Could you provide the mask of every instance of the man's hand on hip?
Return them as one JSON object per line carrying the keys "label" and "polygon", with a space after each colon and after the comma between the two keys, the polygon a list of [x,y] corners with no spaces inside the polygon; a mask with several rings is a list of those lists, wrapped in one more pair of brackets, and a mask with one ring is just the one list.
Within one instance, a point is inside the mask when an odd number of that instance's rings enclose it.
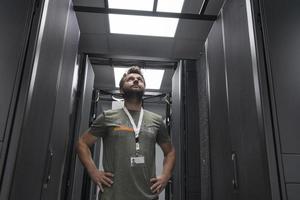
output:
{"label": "man's hand on hip", "polygon": [[92,172],[91,171],[90,176],[94,183],[98,185],[99,186],[101,191],[103,192],[104,191],[104,187],[103,186],[111,187],[111,186],[113,183],[112,179],[114,175],[113,174],[109,172],[105,172],[100,170],[96,170]]}
{"label": "man's hand on hip", "polygon": [[152,192],[155,193],[159,194],[166,186],[168,182],[168,181],[170,178],[171,177],[166,175],[162,174],[164,175],[159,176],[156,178],[152,178],[151,177],[150,182],[153,184],[150,189],[151,189]]}

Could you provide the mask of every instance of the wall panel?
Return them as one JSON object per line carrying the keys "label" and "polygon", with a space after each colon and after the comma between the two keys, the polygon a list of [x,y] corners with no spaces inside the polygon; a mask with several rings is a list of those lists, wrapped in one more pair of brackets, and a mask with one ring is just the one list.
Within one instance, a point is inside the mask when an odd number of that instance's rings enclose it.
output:
{"label": "wall panel", "polygon": [[80,34],[76,16],[74,11],[70,9],[68,14],[62,58],[61,65],[62,65],[57,85],[57,89],[55,109],[53,119],[53,123],[51,133],[51,137],[49,145],[49,149],[54,153],[51,165],[49,169],[49,173],[51,177],[51,179],[47,186],[47,189],[43,191],[43,199],[59,199],[61,192],[66,189],[62,183],[63,173],[66,157],[67,150],[67,146],[71,137],[72,132],[73,118],[71,117],[72,113],[72,91],[75,86],[73,85],[76,78],[76,68],[79,66],[76,66],[76,59],[78,51],[79,37]]}
{"label": "wall panel", "polygon": [[300,175],[299,171],[300,167],[300,155],[295,155],[285,154],[284,156],[283,154],[283,159],[284,171],[285,181],[288,183],[300,183]]}
{"label": "wall panel", "polygon": [[220,17],[214,24],[206,42],[206,53],[208,76],[208,83],[209,115],[209,133],[210,149],[211,171],[211,175],[212,181],[211,185],[212,193],[212,199],[218,200],[219,199],[224,199],[228,200],[232,199],[232,172],[233,172],[231,160],[231,147],[230,134],[228,124],[227,92],[226,73],[223,42],[222,29],[222,20]]}
{"label": "wall panel", "polygon": [[252,20],[246,7],[246,1],[226,1],[220,14],[213,26],[206,42],[206,57],[209,76],[209,114],[210,150],[212,185],[212,198],[217,200],[221,199],[262,200],[266,200],[271,199],[271,194],[267,152],[260,99],[259,77],[257,73],[257,65],[255,43],[250,37],[253,30],[251,26]]}
{"label": "wall panel", "polygon": [[300,46],[300,29],[299,25],[300,13],[299,11],[300,7],[300,2],[296,0],[286,1],[272,0],[262,1],[264,20],[265,23],[264,28],[268,48],[267,51],[270,61],[274,93],[276,100],[276,109],[280,136],[280,140],[282,148],[282,153],[296,153],[300,154],[300,144],[299,146],[300,136],[299,132],[300,128],[299,118],[300,120],[300,112],[298,112],[300,108],[300,83],[300,67],[299,69],[300,58],[298,53]]}
{"label": "wall panel", "polygon": [[298,200],[300,196],[300,184],[287,184],[287,194],[288,200]]}
{"label": "wall panel", "polygon": [[0,89],[1,96],[0,101],[0,142],[3,141],[8,115],[10,108],[14,90],[18,90],[18,83],[15,82],[17,77],[18,69],[19,73],[23,66],[23,61],[25,54],[32,16],[35,0],[27,1],[12,1],[6,0],[0,2],[0,25],[1,29],[0,34]]}
{"label": "wall panel", "polygon": [[299,108],[300,110],[300,70],[299,66],[300,60],[299,54],[300,46],[300,41],[299,36],[300,32],[299,23],[300,15],[299,11],[300,7],[300,2],[296,0],[285,1],[275,0],[267,0],[265,1],[259,1],[261,10],[262,29],[263,33],[266,58],[272,104],[272,110],[276,140],[278,161],[280,172],[280,180],[283,199],[299,199],[300,194],[299,189],[300,179],[299,175],[300,137],[299,131],[300,127],[299,121],[300,117]]}
{"label": "wall panel", "polygon": [[[30,84],[28,89],[26,109],[20,132],[21,134],[12,183],[10,190],[10,195],[9,199],[40,199],[46,197],[42,195],[42,190],[47,189],[49,180],[47,180],[49,170],[51,165],[51,161],[48,147],[52,132],[55,107],[57,102],[57,92],[61,76],[63,60],[67,19],[71,4],[69,0],[45,1],[41,23],[36,51],[30,76]],[[30,184],[24,184],[24,180],[30,180]],[[73,68],[75,61],[75,56],[73,59]]]}
{"label": "wall panel", "polygon": [[185,200],[185,189],[184,191],[185,186],[184,173],[184,142],[183,138],[184,133],[183,122],[184,118],[183,105],[183,83],[182,79],[183,75],[183,70],[182,61],[178,65],[176,70],[172,78],[172,105],[171,110],[172,108],[171,125],[171,139],[176,151],[176,160],[175,167],[173,175],[172,183],[173,189],[173,196],[174,200]]}
{"label": "wall panel", "polygon": [[256,48],[250,42],[248,21],[247,16],[246,1],[228,1],[224,6],[223,11],[224,35],[226,70],[228,90],[229,128],[231,137],[232,151],[237,153],[237,169],[239,186],[237,187],[238,193],[234,194],[240,199],[247,200],[257,199],[265,200],[270,199],[270,191],[268,167],[266,149],[265,137],[260,116],[260,102],[256,100],[260,98],[260,93],[256,89],[255,85],[258,80],[258,76],[254,74],[256,70],[256,60],[253,61],[251,51],[255,50],[250,48]]}
{"label": "wall panel", "polygon": [[[0,51],[0,91],[1,95],[0,100],[0,177],[1,177],[5,167],[6,162],[7,150],[9,146],[9,142],[11,135],[11,128],[15,111],[22,74],[23,68],[24,70],[26,51],[28,46],[29,36],[33,19],[33,15],[35,0],[23,1],[12,1],[6,0],[0,2]],[[1,185],[3,179],[1,178],[0,183]]]}
{"label": "wall panel", "polygon": [[185,118],[186,130],[185,134],[186,140],[185,146],[186,144],[186,189],[187,187],[186,196],[187,200],[197,200],[201,198],[201,165],[200,142],[199,117],[199,108],[198,89],[197,80],[196,61],[192,60],[184,61],[185,77],[185,90],[185,97],[184,101],[185,107]]}
{"label": "wall panel", "polygon": [[199,120],[200,142],[200,149],[201,167],[200,169],[201,173],[200,177],[201,185],[201,200],[211,200],[211,172],[210,168],[211,164],[210,155],[210,143],[208,119],[208,82],[206,62],[205,54],[203,54],[197,62],[197,76],[198,88],[199,110]]}

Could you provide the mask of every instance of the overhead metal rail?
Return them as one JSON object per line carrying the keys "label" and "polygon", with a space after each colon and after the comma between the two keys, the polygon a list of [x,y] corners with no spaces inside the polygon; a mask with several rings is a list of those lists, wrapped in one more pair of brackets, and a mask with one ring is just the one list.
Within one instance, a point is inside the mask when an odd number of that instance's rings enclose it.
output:
{"label": "overhead metal rail", "polygon": [[181,13],[161,12],[157,12],[157,0],[154,1],[154,4],[153,11],[144,11],[136,10],[120,9],[116,9],[108,8],[108,5],[107,0],[105,0],[104,7],[99,7],[79,6],[74,6],[74,10],[77,12],[99,13],[104,14],[119,14],[132,15],[145,16],[160,17],[177,18],[182,19],[197,20],[214,21],[218,18],[217,17],[216,15],[206,15],[204,14],[208,3],[208,0],[204,0],[204,1],[200,10],[199,14]]}
{"label": "overhead metal rail", "polygon": [[105,54],[93,53],[85,53],[85,55],[88,55],[90,60],[91,64],[96,65],[110,65],[110,66],[114,65],[128,67],[128,66],[137,65],[141,66],[143,68],[149,68],[156,69],[154,68],[165,69],[169,69],[171,68],[176,69],[178,61],[180,60],[174,59],[158,58],[152,57],[148,57],[130,56],[110,55]]}
{"label": "overhead metal rail", "polygon": [[99,59],[92,58],[94,59],[90,59],[91,63],[96,66],[103,66],[101,65],[108,66],[122,66],[127,67],[135,65],[137,65],[143,68],[160,69],[176,69],[177,65],[178,62],[170,62],[154,61],[136,60],[130,60],[118,59],[114,59],[108,58],[110,59],[97,58]]}
{"label": "overhead metal rail", "polygon": [[[148,99],[158,97],[165,97],[169,95],[169,94],[165,92],[151,91],[145,91],[144,96],[143,100],[144,99]],[[101,95],[113,96],[118,98],[122,98],[121,94],[119,90],[110,90],[96,89],[100,94]],[[115,100],[114,98],[113,100]]]}
{"label": "overhead metal rail", "polygon": [[208,4],[209,0],[204,0],[202,4],[201,8],[199,12],[200,15],[204,15],[206,8]]}
{"label": "overhead metal rail", "polygon": [[136,56],[128,56],[112,54],[105,54],[99,53],[85,52],[85,54],[89,56],[90,59],[97,58],[107,59],[110,58],[115,59],[132,60],[140,60],[149,61],[166,62],[177,62],[181,59],[171,59],[158,57],[154,57]]}

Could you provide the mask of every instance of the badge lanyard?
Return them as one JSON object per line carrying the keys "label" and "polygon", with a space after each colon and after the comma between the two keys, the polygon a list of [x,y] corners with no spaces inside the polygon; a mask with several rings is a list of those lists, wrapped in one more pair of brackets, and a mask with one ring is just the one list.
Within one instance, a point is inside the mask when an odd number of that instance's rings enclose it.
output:
{"label": "badge lanyard", "polygon": [[138,122],[138,123],[137,127],[131,115],[126,107],[124,105],[123,109],[128,117],[134,130],[135,134],[136,150],[138,153],[140,149],[139,140],[139,135],[140,131],[143,118],[144,111],[142,107],[140,113],[140,114]]}

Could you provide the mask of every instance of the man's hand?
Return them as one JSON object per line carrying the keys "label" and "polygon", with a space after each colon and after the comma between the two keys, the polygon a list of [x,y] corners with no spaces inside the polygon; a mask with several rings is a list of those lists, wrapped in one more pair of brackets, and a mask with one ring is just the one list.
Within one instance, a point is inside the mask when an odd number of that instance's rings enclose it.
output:
{"label": "man's hand", "polygon": [[90,176],[94,183],[98,185],[99,186],[101,191],[103,192],[104,191],[104,187],[103,186],[111,187],[111,186],[113,183],[112,179],[114,175],[111,173],[98,170],[96,170],[92,172],[91,171]]}
{"label": "man's hand", "polygon": [[97,138],[98,137],[93,136],[90,132],[86,132],[81,136],[76,144],[76,150],[78,154],[80,160],[83,164],[87,170],[93,182],[99,186],[102,192],[104,191],[103,185],[104,186],[110,187],[113,183],[112,179],[113,175],[112,173],[101,171],[98,170],[91,156],[91,153],[89,148],[96,142]]}
{"label": "man's hand", "polygon": [[166,186],[171,176],[169,176],[162,174],[164,175],[159,176],[156,178],[149,179],[151,180],[149,181],[153,184],[150,189],[151,189],[152,192],[155,193],[159,194]]}
{"label": "man's hand", "polygon": [[155,193],[159,194],[166,186],[168,182],[168,181],[171,177],[172,171],[174,167],[175,163],[175,150],[171,143],[161,143],[163,144],[159,144],[164,154],[164,158],[162,175],[155,178],[150,179],[150,182],[153,184],[150,189],[151,189],[152,192]]}

